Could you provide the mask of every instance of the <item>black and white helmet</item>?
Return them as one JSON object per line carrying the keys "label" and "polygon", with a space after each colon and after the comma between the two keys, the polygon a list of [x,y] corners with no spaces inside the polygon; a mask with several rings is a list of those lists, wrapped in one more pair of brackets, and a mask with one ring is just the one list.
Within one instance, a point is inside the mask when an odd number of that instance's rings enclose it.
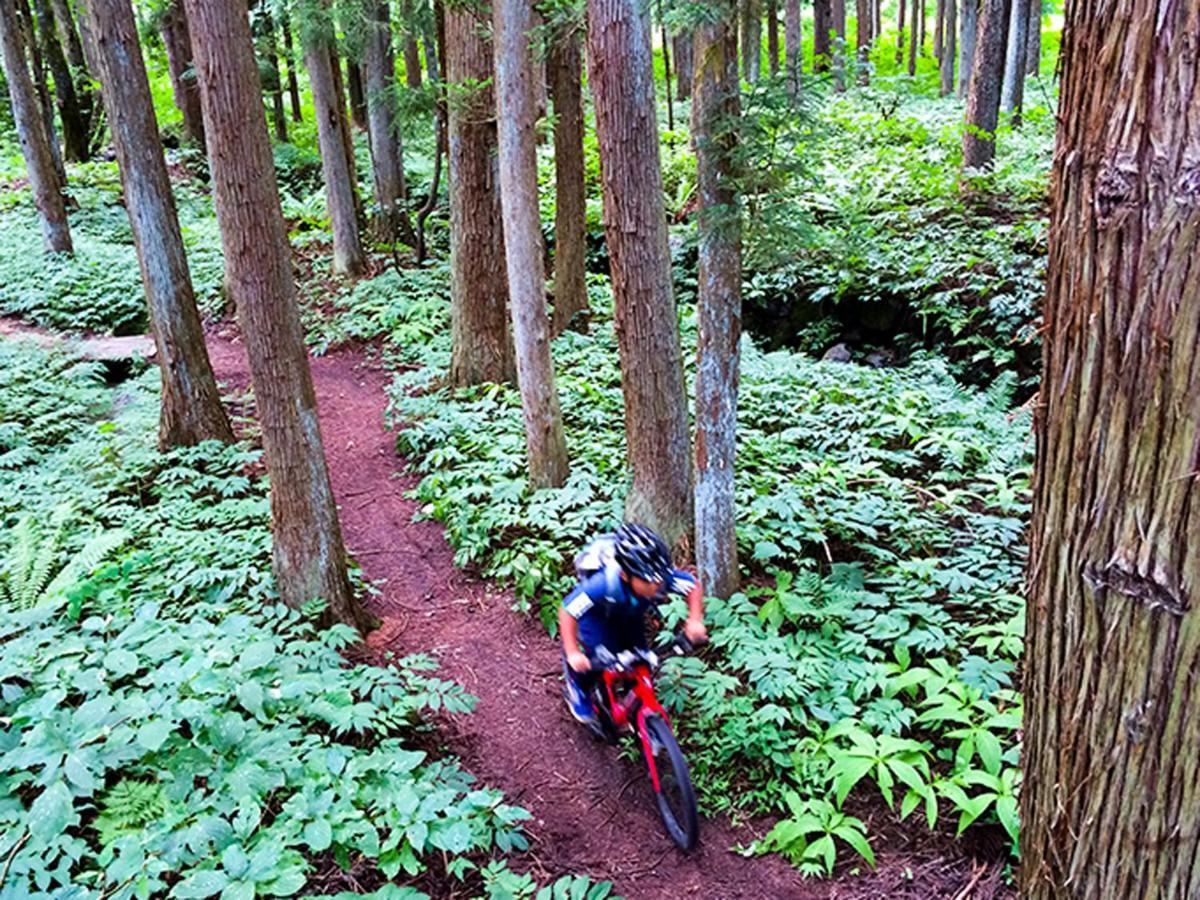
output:
{"label": "black and white helmet", "polygon": [[624,524],[615,532],[615,560],[629,576],[641,578],[646,581],[664,583],[668,581],[673,569],[670,553],[666,544],[658,535],[648,528],[639,524]]}

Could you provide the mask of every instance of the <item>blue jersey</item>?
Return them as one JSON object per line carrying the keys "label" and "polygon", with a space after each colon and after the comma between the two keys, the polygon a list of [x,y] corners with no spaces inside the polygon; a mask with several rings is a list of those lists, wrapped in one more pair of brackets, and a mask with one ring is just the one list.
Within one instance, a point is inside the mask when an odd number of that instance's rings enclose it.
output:
{"label": "blue jersey", "polygon": [[696,580],[686,572],[676,568],[658,596],[649,600],[638,597],[631,589],[628,582],[606,569],[601,569],[580,582],[563,600],[563,607],[579,622],[579,639],[582,644],[593,649],[602,643],[613,651],[645,645],[643,625],[646,610],[664,600],[667,593],[685,596],[696,586]]}

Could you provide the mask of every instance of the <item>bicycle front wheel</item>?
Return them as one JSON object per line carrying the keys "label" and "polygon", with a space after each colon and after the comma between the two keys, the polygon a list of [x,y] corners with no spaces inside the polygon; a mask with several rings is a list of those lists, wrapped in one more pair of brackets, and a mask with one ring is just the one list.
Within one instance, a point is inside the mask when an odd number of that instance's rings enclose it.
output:
{"label": "bicycle front wheel", "polygon": [[694,849],[698,836],[698,816],[694,791],[685,759],[666,720],[656,714],[648,714],[645,719],[645,726],[653,755],[646,762],[658,776],[656,798],[662,820],[672,840],[685,852]]}

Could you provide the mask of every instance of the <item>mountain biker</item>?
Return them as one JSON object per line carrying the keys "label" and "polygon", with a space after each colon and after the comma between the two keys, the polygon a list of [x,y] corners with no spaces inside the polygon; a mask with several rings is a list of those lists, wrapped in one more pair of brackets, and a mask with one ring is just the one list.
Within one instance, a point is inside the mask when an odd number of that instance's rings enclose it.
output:
{"label": "mountain biker", "polygon": [[595,651],[601,644],[614,654],[624,650],[646,647],[645,613],[672,593],[686,597],[688,612],[683,634],[695,645],[708,639],[703,619],[703,590],[696,578],[674,567],[666,543],[650,529],[638,524],[625,524],[612,535],[598,539],[576,558],[576,570],[581,580],[564,599],[558,613],[564,659],[564,694],[573,718],[594,729],[599,726],[590,694],[594,676],[589,674],[591,667],[586,650]]}

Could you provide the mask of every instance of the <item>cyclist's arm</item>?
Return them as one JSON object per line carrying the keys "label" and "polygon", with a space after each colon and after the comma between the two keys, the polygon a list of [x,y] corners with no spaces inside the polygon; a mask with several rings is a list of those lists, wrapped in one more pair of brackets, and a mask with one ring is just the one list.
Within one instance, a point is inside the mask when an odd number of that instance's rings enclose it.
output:
{"label": "cyclist's arm", "polygon": [[558,616],[561,637],[564,652],[568,655],[581,652],[578,642],[578,621],[564,606],[560,606]]}
{"label": "cyclist's arm", "polygon": [[694,643],[701,643],[707,640],[707,630],[704,624],[704,613],[703,588],[699,581],[689,574],[680,570],[675,570],[672,576],[670,588],[673,592],[683,595],[686,600],[688,612],[684,630],[687,637]]}

